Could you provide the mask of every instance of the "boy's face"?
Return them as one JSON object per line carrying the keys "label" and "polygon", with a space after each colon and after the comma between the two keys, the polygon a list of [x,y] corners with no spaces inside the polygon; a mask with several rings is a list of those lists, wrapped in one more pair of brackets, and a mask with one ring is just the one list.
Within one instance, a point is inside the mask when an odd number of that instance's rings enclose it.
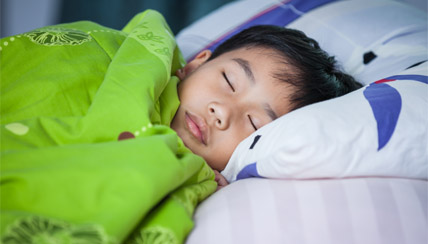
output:
{"label": "boy's face", "polygon": [[225,53],[206,63],[211,53],[203,50],[199,55],[177,74],[182,81],[178,88],[178,94],[180,101],[180,106],[171,124],[186,146],[194,153],[203,157],[212,168],[220,171],[224,169],[237,145],[257,129],[286,113],[290,110],[288,98],[292,87],[273,78],[273,74],[285,65],[269,50],[259,48],[241,49]]}

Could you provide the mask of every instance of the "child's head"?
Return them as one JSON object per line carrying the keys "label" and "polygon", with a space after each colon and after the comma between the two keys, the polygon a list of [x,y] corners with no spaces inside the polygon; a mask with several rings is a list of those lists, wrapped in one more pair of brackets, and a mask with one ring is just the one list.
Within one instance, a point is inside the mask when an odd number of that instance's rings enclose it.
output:
{"label": "child's head", "polygon": [[343,73],[337,69],[335,60],[320,49],[316,41],[307,37],[301,31],[272,26],[256,26],[239,33],[222,44],[212,53],[206,50],[200,53],[181,70],[176,73],[182,81],[178,88],[178,93],[181,104],[172,122],[171,126],[194,153],[202,156],[213,169],[223,170],[237,145],[254,131],[278,117],[303,106],[342,95],[362,87],[352,77]]}

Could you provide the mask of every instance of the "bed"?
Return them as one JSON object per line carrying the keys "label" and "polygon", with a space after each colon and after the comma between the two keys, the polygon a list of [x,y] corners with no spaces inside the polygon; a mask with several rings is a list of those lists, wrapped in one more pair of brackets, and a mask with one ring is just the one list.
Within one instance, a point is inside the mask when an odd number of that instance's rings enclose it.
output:
{"label": "bed", "polygon": [[284,116],[254,133],[239,145],[222,174],[232,183],[214,194],[197,207],[194,217],[195,226],[187,239],[187,244],[208,243],[396,243],[423,244],[428,242],[428,167],[428,107],[427,103],[428,87],[427,15],[426,10],[403,1],[261,1],[247,0],[228,4],[183,30],[177,36],[178,44],[188,60],[204,48],[212,49],[227,38],[240,30],[256,24],[272,24],[303,30],[307,35],[316,39],[324,50],[337,57],[343,68],[366,86],[361,89],[339,98],[305,107]]}

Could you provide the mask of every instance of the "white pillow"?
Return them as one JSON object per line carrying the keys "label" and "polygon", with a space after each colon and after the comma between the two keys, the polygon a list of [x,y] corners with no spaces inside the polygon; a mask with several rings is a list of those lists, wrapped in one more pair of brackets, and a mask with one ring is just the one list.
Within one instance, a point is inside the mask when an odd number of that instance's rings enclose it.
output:
{"label": "white pillow", "polygon": [[[384,0],[353,0],[351,1],[339,1],[314,10],[291,23],[287,27],[301,30],[311,37],[318,41],[322,49],[334,56],[340,61],[345,71],[351,74],[360,82],[367,84],[399,72],[418,62],[427,60],[428,56],[427,50],[428,26],[427,13],[422,10],[398,1]],[[377,55],[373,60],[368,59],[364,63],[364,57],[368,58],[372,54]]]}
{"label": "white pillow", "polygon": [[221,173],[231,182],[240,179],[251,177],[265,177],[269,178],[298,179],[370,176],[380,176],[428,179],[428,62],[396,75],[374,83],[341,97],[307,106],[289,113],[259,129],[238,145],[226,167]]}
{"label": "white pillow", "polygon": [[187,61],[191,60],[196,54],[205,49],[213,50],[218,44],[224,41],[234,34],[253,25],[259,25],[263,24],[284,26],[288,24],[303,15],[307,12],[336,0],[320,0],[316,1],[298,0],[291,1],[287,0],[246,0],[244,1],[235,1],[227,4],[182,30],[177,36],[177,43]]}
{"label": "white pillow", "polygon": [[[302,0],[285,1],[271,0],[248,0],[233,2],[217,10],[181,31],[177,36],[177,42],[186,59],[190,60],[199,52],[205,49],[212,49],[235,33],[253,25],[266,24],[284,26],[301,30],[319,42],[320,46],[330,54],[336,56],[345,71],[356,77],[358,81],[367,84],[403,70],[412,65],[421,61],[427,60],[428,56],[426,52],[428,21],[426,12],[404,3],[390,0],[351,0],[345,1],[323,0],[316,1]],[[375,54],[376,58],[365,64],[363,56],[371,52]]]}
{"label": "white pillow", "polygon": [[428,244],[427,226],[428,220],[427,208],[428,204],[428,181],[401,179],[373,178],[360,178],[354,179],[295,181],[287,180],[259,179],[252,178],[235,182],[215,193],[199,205],[194,215],[195,227],[188,237],[186,244],[213,244],[258,243],[281,244],[285,243],[300,244],[376,244],[380,243],[397,244]]}

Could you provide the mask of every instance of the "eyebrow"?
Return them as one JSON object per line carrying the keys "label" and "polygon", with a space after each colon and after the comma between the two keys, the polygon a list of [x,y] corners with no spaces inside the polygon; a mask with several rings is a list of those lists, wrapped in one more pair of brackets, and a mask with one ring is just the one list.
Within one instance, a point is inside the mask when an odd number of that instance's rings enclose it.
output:
{"label": "eyebrow", "polygon": [[254,84],[255,83],[255,79],[249,63],[248,61],[240,58],[234,58],[233,61],[237,62],[244,71],[249,80]]}

